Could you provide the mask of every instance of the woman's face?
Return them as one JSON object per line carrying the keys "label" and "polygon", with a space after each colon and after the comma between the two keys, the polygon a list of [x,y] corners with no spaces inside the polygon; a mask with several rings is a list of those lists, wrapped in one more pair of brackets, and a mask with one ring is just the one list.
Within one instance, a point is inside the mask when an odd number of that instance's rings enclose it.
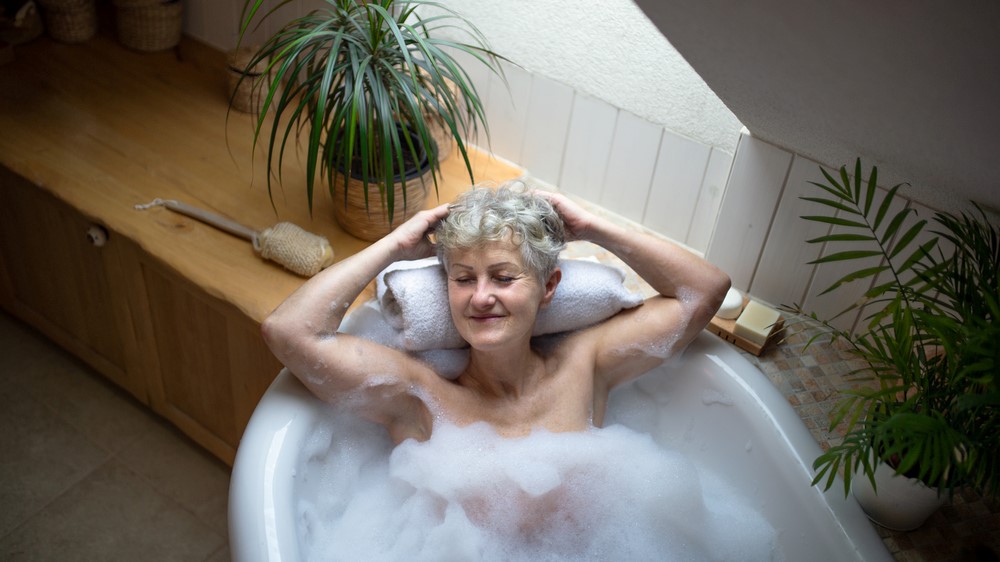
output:
{"label": "woman's face", "polygon": [[488,242],[477,248],[451,250],[448,255],[448,291],[451,314],[460,334],[473,348],[486,350],[499,348],[512,343],[526,342],[530,339],[539,307],[550,300],[558,280],[558,274],[544,284],[524,266],[519,248],[509,241]]}

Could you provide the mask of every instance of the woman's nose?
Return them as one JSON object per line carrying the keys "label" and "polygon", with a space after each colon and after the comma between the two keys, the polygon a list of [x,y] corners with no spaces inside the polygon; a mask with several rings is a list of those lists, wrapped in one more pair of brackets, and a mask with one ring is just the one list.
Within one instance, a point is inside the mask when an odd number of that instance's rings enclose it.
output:
{"label": "woman's nose", "polygon": [[495,299],[492,289],[488,282],[482,281],[477,282],[475,291],[472,297],[472,304],[477,308],[488,308],[493,306]]}

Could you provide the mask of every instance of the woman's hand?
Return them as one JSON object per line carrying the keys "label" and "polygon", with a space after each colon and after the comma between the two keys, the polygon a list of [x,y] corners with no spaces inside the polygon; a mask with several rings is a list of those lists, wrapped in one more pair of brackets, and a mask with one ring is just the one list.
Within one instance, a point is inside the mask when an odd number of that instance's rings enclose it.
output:
{"label": "woman's hand", "polygon": [[594,220],[594,215],[587,211],[564,195],[552,192],[538,191],[537,193],[548,200],[563,220],[569,238],[573,240],[587,240]]}
{"label": "woman's hand", "polygon": [[435,254],[435,249],[428,236],[435,228],[439,222],[449,214],[448,204],[444,204],[437,207],[419,212],[394,230],[391,235],[396,244],[397,251],[402,254],[399,259],[414,260],[429,257]]}

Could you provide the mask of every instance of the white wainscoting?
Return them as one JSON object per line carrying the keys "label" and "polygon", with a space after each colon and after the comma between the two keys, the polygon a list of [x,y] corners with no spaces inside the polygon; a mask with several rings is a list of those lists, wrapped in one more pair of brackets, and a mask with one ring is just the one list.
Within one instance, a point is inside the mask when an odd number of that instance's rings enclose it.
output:
{"label": "white wainscoting", "polygon": [[488,72],[477,70],[480,65],[462,59],[483,97],[490,135],[488,144],[484,135],[472,140],[498,156],[524,167],[532,178],[593,203],[702,253],[707,249],[725,189],[733,157],[730,153],[677,135],[656,124],[575,90],[549,78],[531,73],[513,64],[503,63],[505,80]]}
{"label": "white wainscoting", "polygon": [[[818,163],[755,138],[745,131],[739,141],[715,230],[706,253],[707,259],[730,273],[735,287],[773,305],[799,305],[828,319],[859,299],[874,285],[872,281],[850,283],[827,295],[820,294],[844,275],[862,268],[878,265],[880,261],[808,265],[810,261],[831,253],[850,249],[843,244],[834,248],[819,244],[808,244],[806,240],[827,234],[830,227],[802,219],[802,215],[827,214],[827,207],[803,200],[802,196],[823,196],[823,191],[808,182],[825,182]],[[935,212],[898,194],[890,214],[909,206],[916,211],[906,224],[922,219],[931,220]],[[849,329],[874,310],[863,309],[835,319],[833,325]],[[880,187],[879,194],[883,198],[888,191]],[[932,235],[925,231],[920,243]]]}

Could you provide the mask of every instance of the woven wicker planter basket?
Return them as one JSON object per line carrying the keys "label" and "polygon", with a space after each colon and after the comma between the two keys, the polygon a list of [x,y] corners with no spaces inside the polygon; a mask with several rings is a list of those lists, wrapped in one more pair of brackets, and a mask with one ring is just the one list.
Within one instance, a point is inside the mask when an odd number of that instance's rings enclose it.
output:
{"label": "woven wicker planter basket", "polygon": [[46,0],[40,3],[43,10],[47,32],[54,40],[66,43],[76,43],[86,41],[95,35],[97,30],[97,16],[95,0]]}
{"label": "woven wicker planter basket", "polygon": [[406,180],[407,204],[404,210],[401,182],[394,185],[395,207],[391,225],[386,212],[381,205],[381,198],[377,184],[368,184],[369,205],[366,211],[364,185],[359,179],[349,178],[347,200],[345,205],[343,176],[339,174],[334,175],[333,198],[334,215],[338,223],[345,231],[354,236],[367,241],[377,241],[425,207],[429,191],[434,185],[430,168],[421,175],[417,175]]}
{"label": "woven wicker planter basket", "polygon": [[[264,83],[261,78],[267,68],[266,62],[260,62],[252,68],[248,68],[257,49],[253,48],[243,48],[229,52],[227,74],[232,107],[239,111],[258,115],[266,97],[268,84]],[[246,77],[241,80],[244,70],[248,71]]]}
{"label": "woven wicker planter basket", "polygon": [[153,0],[113,0],[117,10],[117,19],[118,39],[125,46],[135,50],[148,52],[165,50],[175,47],[181,39],[183,6],[180,0],[169,1]]}

